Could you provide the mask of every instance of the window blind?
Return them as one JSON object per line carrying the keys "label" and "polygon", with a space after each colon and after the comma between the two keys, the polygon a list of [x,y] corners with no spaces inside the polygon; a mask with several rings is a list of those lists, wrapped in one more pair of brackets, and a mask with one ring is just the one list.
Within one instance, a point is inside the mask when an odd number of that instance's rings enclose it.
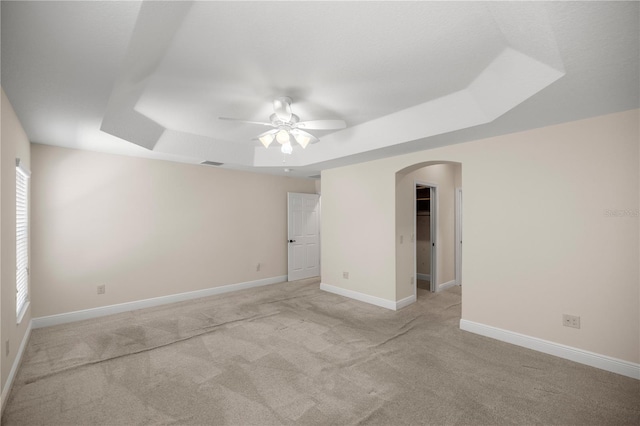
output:
{"label": "window blind", "polygon": [[29,188],[29,172],[25,169],[21,167],[19,160],[17,160],[16,173],[16,289],[17,293],[16,302],[16,314],[19,321],[29,299],[28,289],[29,265],[29,260],[28,256],[29,250],[28,244],[29,220],[28,198]]}

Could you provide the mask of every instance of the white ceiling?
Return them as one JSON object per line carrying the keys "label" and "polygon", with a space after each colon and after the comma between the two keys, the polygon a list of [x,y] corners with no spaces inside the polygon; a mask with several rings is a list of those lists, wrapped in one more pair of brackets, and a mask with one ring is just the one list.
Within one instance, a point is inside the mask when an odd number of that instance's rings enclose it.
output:
{"label": "white ceiling", "polygon": [[[284,168],[293,169],[292,175],[312,176],[327,168],[640,107],[640,2],[101,2],[99,2],[1,2],[2,85],[32,142],[105,152],[194,163],[206,160],[226,163],[221,167],[284,174]],[[254,138],[266,127],[220,120],[220,116],[267,122],[272,110],[271,100],[282,95],[293,98],[293,112],[303,120],[342,119],[349,127],[339,131],[310,131],[322,140],[285,157],[276,146],[266,149]]]}

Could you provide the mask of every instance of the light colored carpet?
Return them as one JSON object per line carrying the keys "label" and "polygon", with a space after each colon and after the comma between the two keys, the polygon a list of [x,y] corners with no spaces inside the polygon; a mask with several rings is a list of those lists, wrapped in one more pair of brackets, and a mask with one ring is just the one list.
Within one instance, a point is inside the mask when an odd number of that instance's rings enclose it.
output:
{"label": "light colored carpet", "polygon": [[204,424],[227,425],[311,424],[324,425],[361,424],[491,424],[640,425],[640,381],[613,374],[460,331],[460,287],[434,294],[419,290],[419,302],[397,313],[320,291],[317,279],[270,286],[33,331],[23,362],[2,418],[2,425],[75,425]]}

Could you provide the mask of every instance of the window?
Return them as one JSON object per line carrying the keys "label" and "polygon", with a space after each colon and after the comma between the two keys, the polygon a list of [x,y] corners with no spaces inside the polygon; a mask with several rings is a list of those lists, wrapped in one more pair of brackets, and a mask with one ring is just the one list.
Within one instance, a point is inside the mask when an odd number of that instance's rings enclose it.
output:
{"label": "window", "polygon": [[28,286],[29,268],[29,260],[28,256],[29,250],[29,237],[28,233],[29,217],[28,201],[30,172],[21,166],[19,158],[16,162],[16,289],[17,293],[16,302],[16,314],[19,323],[26,309],[29,298]]}

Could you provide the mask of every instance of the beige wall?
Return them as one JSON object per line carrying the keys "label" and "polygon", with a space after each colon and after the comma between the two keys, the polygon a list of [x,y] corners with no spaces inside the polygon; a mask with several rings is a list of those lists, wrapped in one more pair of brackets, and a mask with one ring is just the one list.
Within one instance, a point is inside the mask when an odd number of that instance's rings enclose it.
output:
{"label": "beige wall", "polygon": [[[395,184],[396,172],[423,162],[453,161],[461,163],[464,192],[463,228],[464,232],[462,318],[468,320],[637,363],[640,359],[639,288],[639,227],[637,215],[609,217],[604,210],[636,210],[640,207],[638,110],[634,110],[579,121],[340,168],[323,171],[323,213],[322,278],[324,283],[396,301],[396,240]],[[582,328],[578,330],[561,326],[563,312],[581,316]],[[350,271],[350,280],[342,279],[341,272]]]}
{"label": "beige wall", "polygon": [[414,209],[415,187],[415,181],[434,184],[437,188],[437,242],[436,246],[437,254],[437,267],[436,284],[439,286],[455,280],[455,254],[454,250],[455,232],[455,191],[456,175],[460,173],[460,168],[458,164],[436,164],[417,168],[411,167],[396,174],[396,188],[395,192],[396,202],[396,300],[400,300],[414,294],[414,285],[411,279],[414,275],[413,265],[414,259],[414,247],[411,240],[414,233],[414,227],[415,213]]}
{"label": "beige wall", "polygon": [[[242,172],[217,168],[103,154],[33,144],[32,152],[33,174],[32,182],[33,214],[32,260],[33,316],[38,317],[285,275],[287,271],[286,192],[315,193],[315,181]],[[106,285],[106,295],[97,295],[97,285]]]}
{"label": "beige wall", "polygon": [[[26,135],[12,107],[2,89],[1,110],[1,145],[0,152],[1,194],[0,207],[1,211],[0,228],[1,237],[0,250],[0,269],[1,277],[0,300],[0,320],[1,334],[0,358],[1,370],[0,381],[4,395],[7,391],[6,387],[8,376],[16,358],[17,352],[24,338],[31,319],[31,309],[28,308],[21,322],[17,325],[16,308],[16,192],[16,158],[20,158],[25,167],[30,168],[30,145]],[[8,340],[10,351],[6,357],[5,346]]]}
{"label": "beige wall", "polygon": [[[395,204],[393,196],[395,189],[395,174],[379,173],[379,161],[358,164],[351,166],[322,171],[322,215],[321,276],[324,283],[388,300],[395,300],[395,222]],[[343,272],[349,272],[349,279],[343,278]]]}

